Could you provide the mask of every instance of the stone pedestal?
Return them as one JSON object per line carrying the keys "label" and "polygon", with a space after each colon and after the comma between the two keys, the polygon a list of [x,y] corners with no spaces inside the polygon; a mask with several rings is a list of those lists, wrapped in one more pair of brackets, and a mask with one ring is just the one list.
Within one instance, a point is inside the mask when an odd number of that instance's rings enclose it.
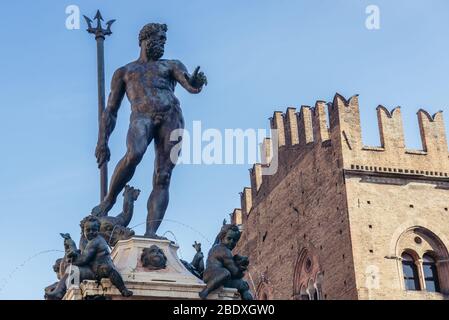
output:
{"label": "stone pedestal", "polygon": [[[101,298],[117,300],[126,299],[136,300],[179,299],[199,299],[199,293],[205,286],[204,282],[193,275],[184,267],[177,255],[178,246],[167,240],[161,240],[149,239],[141,237],[134,237],[130,239],[118,242],[112,251],[111,256],[117,269],[121,274],[126,285],[135,294],[130,298],[123,298],[118,290],[112,285],[108,279],[103,279],[99,285],[94,281],[84,281],[79,287],[73,286],[68,290],[64,300],[79,300],[93,298]],[[149,248],[154,245],[158,246],[164,253],[167,259],[166,268],[158,270],[149,270],[142,265],[141,256],[144,249]],[[240,297],[235,289],[222,288],[209,295],[208,299],[217,300],[238,300]]]}

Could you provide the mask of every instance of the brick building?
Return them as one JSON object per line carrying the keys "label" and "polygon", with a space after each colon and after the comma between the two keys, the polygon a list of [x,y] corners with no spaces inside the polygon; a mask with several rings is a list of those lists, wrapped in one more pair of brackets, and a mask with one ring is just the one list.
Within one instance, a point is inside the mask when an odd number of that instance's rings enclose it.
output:
{"label": "brick building", "polygon": [[[337,93],[332,104],[318,101],[314,108],[303,106],[298,113],[290,107],[285,113],[275,112],[271,120],[271,128],[277,129],[279,169],[276,174],[262,176],[262,168],[268,164],[255,164],[250,171],[251,188],[243,188],[241,195],[241,209],[234,209],[232,221],[242,226],[243,234],[235,252],[251,257],[247,279],[259,299],[441,299],[449,297],[449,155],[442,113],[431,116],[424,110],[418,110],[418,116],[423,150],[408,150],[405,146],[400,108],[389,111],[381,105],[377,109],[377,113],[381,140],[381,147],[367,147],[362,144],[358,97],[354,96],[348,101]],[[265,160],[269,164],[271,142],[268,138],[265,142]]]}

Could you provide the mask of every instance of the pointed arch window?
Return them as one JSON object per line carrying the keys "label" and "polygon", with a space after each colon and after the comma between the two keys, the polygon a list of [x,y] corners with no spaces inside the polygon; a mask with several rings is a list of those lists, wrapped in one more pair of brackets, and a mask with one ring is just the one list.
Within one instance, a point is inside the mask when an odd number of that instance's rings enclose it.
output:
{"label": "pointed arch window", "polygon": [[425,283],[426,290],[430,292],[440,292],[440,287],[437,269],[436,262],[435,260],[430,254],[426,253],[423,257],[423,271]]}
{"label": "pointed arch window", "polygon": [[303,286],[302,286],[300,291],[300,295],[299,299],[302,300],[310,300],[309,294],[307,293],[307,289]]}
{"label": "pointed arch window", "polygon": [[408,253],[404,252],[402,255],[402,266],[403,270],[404,282],[406,290],[415,291],[421,290],[421,289],[418,270],[415,259],[414,260],[413,256]]}

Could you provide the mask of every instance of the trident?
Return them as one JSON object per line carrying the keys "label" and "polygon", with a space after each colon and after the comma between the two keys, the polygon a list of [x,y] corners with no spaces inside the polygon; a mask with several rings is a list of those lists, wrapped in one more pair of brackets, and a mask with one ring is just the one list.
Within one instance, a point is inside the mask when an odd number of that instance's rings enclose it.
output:
{"label": "trident", "polygon": [[[88,26],[87,32],[95,35],[95,39],[97,44],[97,63],[98,85],[98,117],[99,127],[101,124],[101,120],[103,112],[105,108],[105,80],[104,57],[104,43],[105,37],[112,34],[111,27],[115,20],[111,20],[106,23],[107,27],[106,29],[103,29],[101,21],[104,21],[102,16],[99,10],[98,10],[93,20],[97,20],[97,25],[95,28],[92,26],[93,22],[91,19],[84,15],[86,21]],[[108,176],[107,161],[100,168],[100,198],[102,202],[107,193],[108,185]]]}

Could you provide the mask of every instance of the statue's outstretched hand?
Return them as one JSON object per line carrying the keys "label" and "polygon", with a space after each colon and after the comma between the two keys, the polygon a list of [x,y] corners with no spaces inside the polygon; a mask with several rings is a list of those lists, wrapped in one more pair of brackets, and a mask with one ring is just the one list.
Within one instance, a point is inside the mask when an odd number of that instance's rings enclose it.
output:
{"label": "statue's outstretched hand", "polygon": [[201,248],[201,243],[197,243],[197,241],[195,241],[193,245],[192,245],[195,249],[197,253],[200,253],[202,249]]}
{"label": "statue's outstretched hand", "polygon": [[96,150],[95,153],[97,160],[98,167],[100,168],[102,165],[110,160],[110,150],[107,144],[97,144]]}
{"label": "statue's outstretched hand", "polygon": [[195,88],[201,88],[205,85],[207,86],[208,83],[207,78],[204,73],[199,71],[200,70],[200,66],[198,66],[194,71],[190,78],[188,80],[191,86]]}

